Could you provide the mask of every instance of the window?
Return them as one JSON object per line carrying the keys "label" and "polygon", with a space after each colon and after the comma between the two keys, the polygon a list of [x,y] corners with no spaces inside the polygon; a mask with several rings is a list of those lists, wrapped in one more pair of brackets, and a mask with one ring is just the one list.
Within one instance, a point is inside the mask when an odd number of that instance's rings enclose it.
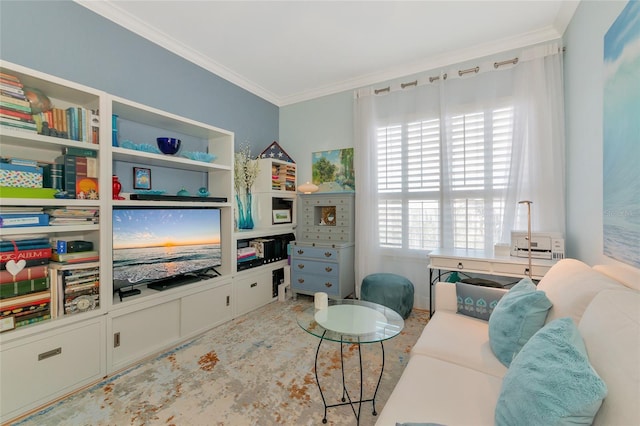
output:
{"label": "window", "polygon": [[440,119],[426,117],[421,121],[395,124],[377,129],[377,189],[379,197],[378,215],[380,244],[384,249],[427,250],[445,246],[457,248],[483,249],[492,247],[497,240],[505,204],[505,190],[509,180],[511,149],[513,129],[513,107],[507,106],[479,111],[465,112],[448,118],[445,133]]}

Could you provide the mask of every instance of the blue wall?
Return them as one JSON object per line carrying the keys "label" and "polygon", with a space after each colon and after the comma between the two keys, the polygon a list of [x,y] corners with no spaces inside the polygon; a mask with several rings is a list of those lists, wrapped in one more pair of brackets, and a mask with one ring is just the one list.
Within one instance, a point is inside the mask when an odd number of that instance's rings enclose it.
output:
{"label": "blue wall", "polygon": [[279,137],[279,107],[197,66],[71,1],[11,1],[1,0],[0,5],[0,58],[8,61],[105,91],[109,93],[228,130],[235,133],[236,147],[248,141],[256,155]]}

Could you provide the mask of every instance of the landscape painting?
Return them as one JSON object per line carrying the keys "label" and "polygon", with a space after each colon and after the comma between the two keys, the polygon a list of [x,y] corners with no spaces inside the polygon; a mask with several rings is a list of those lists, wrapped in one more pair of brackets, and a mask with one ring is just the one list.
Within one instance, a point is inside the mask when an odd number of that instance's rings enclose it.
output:
{"label": "landscape painting", "polygon": [[603,143],[603,242],[605,255],[636,267],[640,267],[640,178],[640,168],[637,163],[640,158],[640,105],[640,78],[640,1],[629,1],[604,37]]}
{"label": "landscape painting", "polygon": [[315,152],[312,155],[312,173],[313,183],[316,184],[321,192],[330,192],[355,191],[355,181],[353,165],[354,148],[347,148],[327,151]]}

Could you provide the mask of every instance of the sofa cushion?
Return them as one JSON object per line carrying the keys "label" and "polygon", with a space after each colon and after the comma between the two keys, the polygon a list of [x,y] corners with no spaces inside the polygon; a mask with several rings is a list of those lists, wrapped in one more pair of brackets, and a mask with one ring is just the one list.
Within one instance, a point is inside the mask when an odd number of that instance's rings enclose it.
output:
{"label": "sofa cushion", "polygon": [[379,415],[375,426],[393,426],[397,423],[414,422],[428,422],[449,425],[472,425],[476,426],[493,425],[495,408],[500,390],[502,380],[464,367],[426,356],[418,355],[411,358],[394,390]]}
{"label": "sofa cushion", "polygon": [[598,294],[586,310],[578,327],[584,340],[591,364],[607,385],[609,392],[594,420],[594,425],[640,425],[640,419],[640,350],[640,292],[628,290],[607,290]]}
{"label": "sofa cushion", "polygon": [[530,339],[513,361],[504,378],[495,413],[496,425],[533,424],[555,425],[566,424],[581,424],[590,425],[603,400],[607,393],[607,387],[590,364],[583,340],[575,324],[571,318],[566,317],[552,321]]}
{"label": "sofa cushion", "polygon": [[616,281],[596,271],[587,265],[575,259],[565,259],[560,261],[549,270],[538,284],[538,290],[544,291],[553,305],[548,314],[546,322],[562,317],[570,316],[577,325],[584,311],[598,292],[608,289],[619,289],[623,286]]}
{"label": "sofa cushion", "polygon": [[503,364],[508,367],[513,359],[524,345],[544,324],[551,303],[544,292],[536,290],[535,284],[528,277],[523,279],[508,291],[506,295],[499,301],[489,320],[489,340],[492,351]]}
{"label": "sofa cushion", "polygon": [[495,308],[498,302],[507,291],[506,289],[486,287],[458,282],[456,284],[457,306],[457,313],[485,320],[488,320],[492,312]]}
{"label": "sofa cushion", "polygon": [[489,374],[495,377],[502,378],[508,369],[496,358],[491,349],[489,342],[488,325],[486,321],[439,309],[434,315],[411,350],[411,356],[420,355],[426,355]]}

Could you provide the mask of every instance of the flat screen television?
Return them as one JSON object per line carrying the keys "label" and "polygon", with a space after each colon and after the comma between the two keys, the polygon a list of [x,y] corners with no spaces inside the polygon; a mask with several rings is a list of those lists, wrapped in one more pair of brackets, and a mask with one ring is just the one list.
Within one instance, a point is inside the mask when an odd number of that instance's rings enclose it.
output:
{"label": "flat screen television", "polygon": [[113,208],[113,288],[115,293],[128,286],[131,290],[135,286],[146,284],[150,287],[160,290],[217,275],[216,267],[221,265],[221,209],[208,207],[139,207],[125,206]]}

